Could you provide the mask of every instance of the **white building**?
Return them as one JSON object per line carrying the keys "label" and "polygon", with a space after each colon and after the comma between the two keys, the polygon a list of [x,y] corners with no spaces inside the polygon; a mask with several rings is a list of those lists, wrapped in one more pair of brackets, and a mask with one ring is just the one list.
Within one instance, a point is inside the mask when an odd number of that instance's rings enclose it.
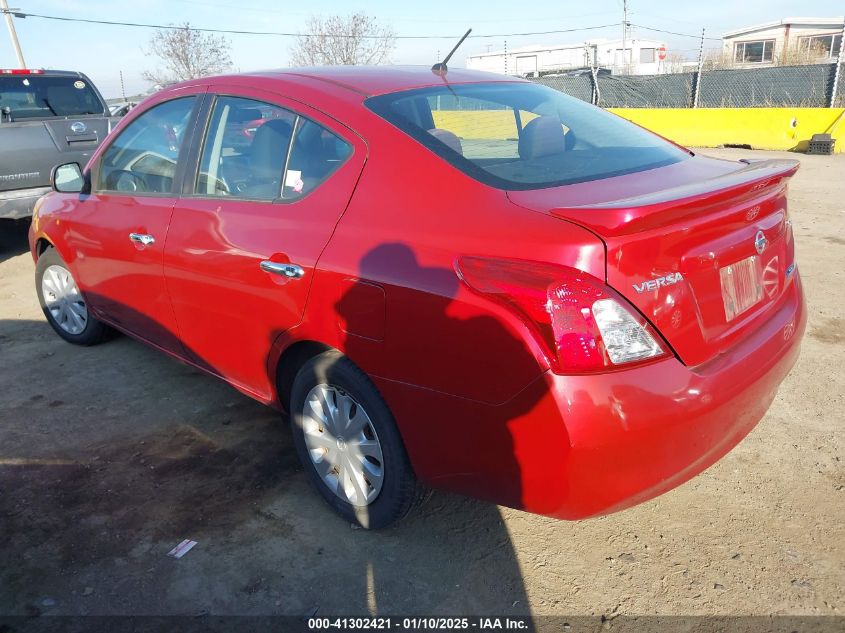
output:
{"label": "white building", "polygon": [[565,72],[569,70],[588,68],[592,66],[611,69],[616,73],[647,75],[665,72],[666,44],[655,40],[632,39],[625,42],[624,53],[622,40],[597,39],[569,45],[533,46],[490,52],[468,56],[466,62],[466,68],[519,76],[537,76]]}
{"label": "white building", "polygon": [[778,21],[747,27],[724,33],[722,37],[724,54],[735,63],[743,67],[751,67],[796,61],[832,61],[838,54],[842,42],[843,18],[820,18],[790,17]]}

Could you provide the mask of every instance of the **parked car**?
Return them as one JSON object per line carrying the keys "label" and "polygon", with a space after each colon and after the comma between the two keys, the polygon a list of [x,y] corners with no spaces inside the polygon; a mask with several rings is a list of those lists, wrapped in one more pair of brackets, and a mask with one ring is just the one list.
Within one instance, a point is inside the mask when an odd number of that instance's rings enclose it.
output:
{"label": "parked car", "polygon": [[[219,378],[263,403],[289,411],[296,451],[319,494],[344,518],[374,529],[408,514],[431,486],[566,520],[621,510],[679,485],[727,454],[761,419],[798,355],[806,314],[788,210],[787,183],[798,163],[784,160],[728,161],[697,155],[593,106],[531,82],[466,70],[346,67],[247,74],[192,81],[160,91],[128,114],[83,170],[73,162],[57,168],[53,192],[41,199],[30,233],[38,296],[48,321],[60,338],[90,346],[117,329]],[[249,121],[257,109],[265,113],[248,146],[232,139],[230,121]]]}
{"label": "parked car", "polygon": [[52,168],[57,164],[74,161],[84,164],[110,130],[109,110],[99,92],[84,74],[75,72],[33,69],[0,69],[0,219],[15,219],[28,218],[37,199],[49,191],[49,179]]}
{"label": "parked car", "polygon": [[226,147],[238,152],[246,152],[259,127],[269,120],[283,118],[293,123],[295,115],[291,112],[278,108],[255,107],[250,109],[245,107],[235,110],[226,118],[226,131],[222,141]]}
{"label": "parked car", "polygon": [[131,109],[137,105],[137,103],[131,102],[120,102],[110,106],[110,115],[113,117],[122,117],[126,115]]}

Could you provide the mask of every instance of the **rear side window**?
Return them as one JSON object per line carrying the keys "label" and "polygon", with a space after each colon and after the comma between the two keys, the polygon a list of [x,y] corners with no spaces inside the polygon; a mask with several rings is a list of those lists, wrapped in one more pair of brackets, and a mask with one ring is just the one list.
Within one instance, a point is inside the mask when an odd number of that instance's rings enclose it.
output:
{"label": "rear side window", "polygon": [[146,111],[128,125],[114,140],[104,152],[99,165],[96,190],[109,191],[131,194],[168,194],[173,192],[176,165],[184,142],[196,97],[184,97],[160,104]]}
{"label": "rear side window", "polygon": [[300,117],[298,123],[289,161],[286,169],[283,194],[283,198],[297,198],[313,191],[333,173],[352,154],[352,147],[346,142],[333,133],[310,120]]}
{"label": "rear side window", "polygon": [[18,75],[0,76],[0,108],[4,113],[4,118],[18,119],[63,117],[95,114],[104,115],[105,105],[90,84],[84,79],[77,76],[48,76],[31,74],[29,75]]}
{"label": "rear side window", "polygon": [[369,108],[467,174],[488,185],[507,190],[537,189],[594,180],[638,172],[675,163],[690,157],[688,153],[666,141],[612,114],[544,86],[535,84],[498,82],[433,87],[372,97],[365,102]]}
{"label": "rear side window", "polygon": [[283,172],[297,116],[281,107],[249,99],[234,97],[218,97],[215,103],[204,141],[195,190],[197,194],[205,196],[228,196],[264,200],[272,200],[279,197]]}

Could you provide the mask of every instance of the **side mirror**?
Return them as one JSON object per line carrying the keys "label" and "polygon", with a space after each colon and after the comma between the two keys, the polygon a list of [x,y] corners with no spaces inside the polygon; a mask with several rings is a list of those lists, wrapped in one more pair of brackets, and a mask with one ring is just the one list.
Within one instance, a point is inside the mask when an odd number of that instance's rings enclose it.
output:
{"label": "side mirror", "polygon": [[80,167],[78,163],[73,162],[56,166],[52,169],[50,181],[52,189],[57,192],[64,193],[80,193],[84,188],[85,180]]}

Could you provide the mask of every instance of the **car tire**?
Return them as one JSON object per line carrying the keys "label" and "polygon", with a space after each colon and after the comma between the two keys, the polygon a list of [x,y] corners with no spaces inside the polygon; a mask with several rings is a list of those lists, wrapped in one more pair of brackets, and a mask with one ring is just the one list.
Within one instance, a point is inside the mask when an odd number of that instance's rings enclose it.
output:
{"label": "car tire", "polygon": [[367,529],[384,528],[401,519],[426,498],[426,490],[416,479],[399,432],[388,406],[368,376],[349,359],[338,351],[331,350],[323,353],[306,362],[296,375],[291,393],[291,424],[295,448],[309,480],[329,505],[346,520]]}
{"label": "car tire", "polygon": [[37,262],[35,278],[36,290],[42,310],[49,324],[60,337],[70,343],[85,346],[95,345],[107,339],[112,332],[111,328],[94,318],[88,311],[86,302],[67,265],[54,248],[49,248],[42,253]]}

